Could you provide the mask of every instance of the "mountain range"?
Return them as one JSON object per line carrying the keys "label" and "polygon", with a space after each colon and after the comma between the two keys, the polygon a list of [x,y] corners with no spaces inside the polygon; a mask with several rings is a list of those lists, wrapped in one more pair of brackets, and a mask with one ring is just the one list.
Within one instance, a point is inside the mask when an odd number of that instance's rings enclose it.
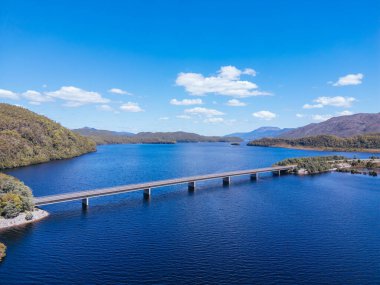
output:
{"label": "mountain range", "polygon": [[203,136],[198,134],[179,131],[177,132],[141,132],[136,134],[125,132],[108,131],[104,130],[99,130],[92,128],[85,127],[80,129],[73,129],[74,132],[89,138],[96,142],[98,144],[117,144],[140,143],[172,143],[195,142],[239,142],[242,140],[237,137]]}
{"label": "mountain range", "polygon": [[349,137],[371,133],[380,133],[380,113],[358,113],[358,114],[335,117],[329,119],[323,122],[319,123],[314,123],[288,131],[280,135],[279,137],[286,138],[297,138],[320,135],[334,135],[340,137]]}
{"label": "mountain range", "polygon": [[277,137],[284,133],[288,132],[289,131],[293,129],[291,128],[286,128],[282,129],[277,127],[265,126],[267,127],[261,127],[250,132],[233,133],[226,136],[231,137],[238,137],[244,140],[251,140],[258,139],[266,137]]}
{"label": "mountain range", "polygon": [[339,137],[349,137],[371,133],[380,133],[380,113],[358,113],[358,114],[334,117],[320,123],[312,123],[302,127],[296,128],[286,128],[282,129],[277,127],[262,127],[250,132],[242,133],[234,133],[227,136],[234,136],[239,137],[244,140],[255,140],[263,138],[300,138],[321,135],[333,135]]}

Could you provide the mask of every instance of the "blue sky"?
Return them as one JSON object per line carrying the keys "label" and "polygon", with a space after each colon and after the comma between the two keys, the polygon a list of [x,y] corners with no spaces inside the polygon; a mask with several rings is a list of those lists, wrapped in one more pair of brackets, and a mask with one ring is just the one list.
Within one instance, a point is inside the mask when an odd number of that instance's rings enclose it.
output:
{"label": "blue sky", "polygon": [[51,118],[70,128],[87,126],[118,131],[189,131],[204,134],[221,135],[239,131],[249,131],[261,126],[295,127],[324,120],[332,116],[363,112],[380,112],[380,1],[140,1],[36,1],[0,0],[0,102],[20,105]]}

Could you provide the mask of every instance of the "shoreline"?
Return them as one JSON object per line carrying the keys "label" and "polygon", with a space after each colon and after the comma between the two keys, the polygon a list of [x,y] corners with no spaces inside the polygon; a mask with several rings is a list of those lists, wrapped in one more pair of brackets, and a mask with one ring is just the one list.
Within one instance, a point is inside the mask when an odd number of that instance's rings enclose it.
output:
{"label": "shoreline", "polygon": [[25,219],[26,213],[21,213],[16,217],[12,219],[0,219],[0,231],[16,227],[21,226],[39,221],[49,216],[48,212],[38,208],[35,208],[35,210],[31,212],[29,212],[33,214],[33,218],[31,220],[27,220]]}
{"label": "shoreline", "polygon": [[290,149],[306,150],[323,151],[343,152],[354,152],[373,153],[380,153],[380,149],[348,149],[330,148],[328,147],[324,148],[320,148],[314,147],[316,148],[311,147],[295,146],[293,146],[285,144],[279,144],[275,145],[264,146],[260,145],[247,145],[250,146],[269,147],[285,148]]}

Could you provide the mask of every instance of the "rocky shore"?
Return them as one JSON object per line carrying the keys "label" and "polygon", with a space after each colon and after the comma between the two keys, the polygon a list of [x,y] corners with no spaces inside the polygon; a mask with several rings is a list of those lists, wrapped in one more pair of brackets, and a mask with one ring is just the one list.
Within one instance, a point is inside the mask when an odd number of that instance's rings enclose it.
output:
{"label": "rocky shore", "polygon": [[[49,213],[43,210],[36,208],[34,211],[30,212],[25,212],[20,214],[16,217],[12,219],[8,219],[0,218],[0,230],[23,225],[35,222],[47,217]],[[32,214],[32,218],[27,219],[27,214]]]}

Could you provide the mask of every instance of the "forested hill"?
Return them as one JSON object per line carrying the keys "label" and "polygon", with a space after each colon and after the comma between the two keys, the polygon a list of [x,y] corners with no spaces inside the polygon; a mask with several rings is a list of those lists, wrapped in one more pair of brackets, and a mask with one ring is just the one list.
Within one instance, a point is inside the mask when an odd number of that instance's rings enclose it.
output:
{"label": "forested hill", "polygon": [[380,133],[380,113],[358,113],[358,114],[335,117],[320,123],[314,123],[301,127],[288,131],[280,135],[279,137],[286,138],[299,138],[311,136],[324,135],[332,135],[340,137],[349,137],[353,136],[366,134],[371,133]]}
{"label": "forested hill", "polygon": [[325,150],[348,151],[359,151],[376,152],[380,152],[380,133],[375,134],[370,134],[354,136],[349,138],[343,138],[335,136],[327,135],[323,135],[300,138],[291,139],[283,138],[264,138],[252,141],[247,144],[250,146],[271,146],[282,147],[314,149]]}
{"label": "forested hill", "polygon": [[12,105],[0,103],[0,169],[17,167],[60,159],[64,159],[73,157],[96,150],[96,144],[92,141],[63,127],[59,124],[43,116],[32,112],[24,108]]}
{"label": "forested hill", "polygon": [[101,130],[86,127],[84,128],[72,130],[75,132],[88,137],[95,141],[98,144],[122,144],[145,143],[171,143],[194,142],[240,142],[241,138],[231,137],[207,136],[198,135],[194,133],[180,132],[142,132],[135,134],[130,133]]}

